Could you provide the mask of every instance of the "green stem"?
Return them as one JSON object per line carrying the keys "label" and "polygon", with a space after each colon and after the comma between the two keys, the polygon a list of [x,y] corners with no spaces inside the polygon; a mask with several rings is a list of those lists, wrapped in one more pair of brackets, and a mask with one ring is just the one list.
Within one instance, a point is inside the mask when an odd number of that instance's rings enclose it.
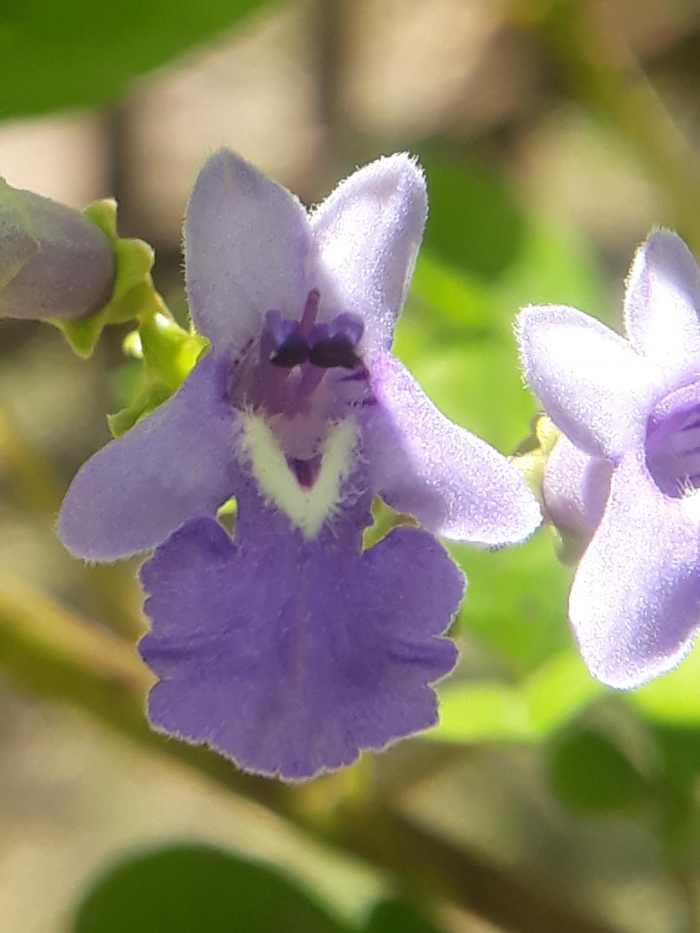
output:
{"label": "green stem", "polygon": [[198,770],[226,787],[264,805],[315,835],[317,839],[362,857],[383,872],[390,873],[403,886],[430,898],[445,898],[477,914],[501,929],[518,933],[610,933],[603,925],[573,915],[527,888],[505,870],[448,843],[415,825],[392,807],[392,801],[358,795],[344,798],[346,802],[324,820],[312,806],[315,785],[298,788],[241,773],[228,761],[200,747],[194,747],[159,735],[150,730],[144,715],[145,696],[154,679],[132,647],[123,640],[93,626],[13,580],[0,575],[0,663],[13,681],[41,696],[69,702],[143,746]]}
{"label": "green stem", "polygon": [[579,97],[612,122],[634,148],[638,156],[656,182],[669,196],[680,231],[696,254],[700,254],[700,157],[674,121],[631,53],[616,37],[614,28],[606,29],[601,19],[604,7],[584,0],[554,0],[545,16],[538,24],[538,29],[567,73]]}

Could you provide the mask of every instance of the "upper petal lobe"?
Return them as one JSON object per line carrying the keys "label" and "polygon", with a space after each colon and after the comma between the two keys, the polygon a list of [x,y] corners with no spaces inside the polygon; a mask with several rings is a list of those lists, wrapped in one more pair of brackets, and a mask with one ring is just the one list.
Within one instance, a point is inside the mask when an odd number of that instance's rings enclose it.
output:
{"label": "upper petal lobe", "polygon": [[675,234],[660,231],[652,234],[637,252],[628,280],[624,307],[625,329],[632,346],[640,353],[659,364],[668,378],[686,378],[700,373],[700,271],[685,243]]}
{"label": "upper petal lobe", "polygon": [[311,221],[320,256],[321,269],[332,281],[343,310],[358,315],[365,323],[365,346],[390,348],[395,324],[402,307],[415,263],[427,216],[427,197],[423,173],[408,156],[400,154],[378,160],[364,167],[342,182],[312,216]]}
{"label": "upper petal lobe", "polygon": [[259,338],[264,314],[273,309],[281,312],[283,317],[297,319],[303,309],[310,286],[307,277],[312,237],[305,209],[295,196],[269,179],[234,153],[224,148],[210,159],[199,174],[188,206],[185,225],[185,252],[187,285],[191,314],[197,330],[209,339],[218,351],[226,350],[235,358],[251,339]]}

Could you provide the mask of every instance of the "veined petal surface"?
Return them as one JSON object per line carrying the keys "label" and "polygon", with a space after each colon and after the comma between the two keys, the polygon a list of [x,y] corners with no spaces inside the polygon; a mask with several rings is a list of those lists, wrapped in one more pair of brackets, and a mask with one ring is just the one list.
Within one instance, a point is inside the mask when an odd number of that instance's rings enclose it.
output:
{"label": "veined petal surface", "polygon": [[651,479],[641,454],[629,453],[614,471],[608,503],[599,527],[579,565],[570,596],[569,615],[582,655],[593,675],[607,685],[622,689],[634,688],[676,666],[690,650],[700,621],[700,494],[696,491],[681,499],[664,496]]}
{"label": "veined petal surface", "polygon": [[111,442],[83,465],[70,486],[59,515],[57,530],[60,540],[71,553],[92,561],[112,561],[155,547],[184,522],[196,515],[215,515],[218,507],[234,494],[234,460],[235,418],[227,399],[227,362],[211,354],[198,364],[175,396],[121,437]]}
{"label": "veined petal surface", "polygon": [[366,413],[365,448],[376,492],[394,509],[413,514],[428,531],[450,538],[488,546],[501,546],[521,542],[534,532],[542,518],[535,497],[507,458],[483,441],[452,422],[439,412],[404,366],[390,354],[378,353],[371,358],[372,389],[378,403]]}

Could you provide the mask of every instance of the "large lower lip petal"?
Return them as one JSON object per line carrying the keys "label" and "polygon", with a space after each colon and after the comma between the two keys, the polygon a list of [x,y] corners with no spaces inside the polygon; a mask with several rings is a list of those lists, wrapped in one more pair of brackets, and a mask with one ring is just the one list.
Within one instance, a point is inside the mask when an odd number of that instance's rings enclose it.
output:
{"label": "large lower lip petal", "polygon": [[270,534],[264,507],[248,503],[247,535],[238,546],[215,522],[204,518],[189,523],[161,547],[141,571],[154,630],[140,642],[141,654],[160,679],[149,697],[149,716],[155,728],[196,743],[208,743],[246,769],[300,781],[353,763],[362,749],[380,749],[392,742],[436,723],[438,702],[430,685],[451,670],[457,658],[454,644],[441,636],[458,607],[464,589],[461,575],[440,544],[426,532],[411,528],[398,528],[376,546],[361,554],[355,537],[327,532],[313,543],[296,532]]}

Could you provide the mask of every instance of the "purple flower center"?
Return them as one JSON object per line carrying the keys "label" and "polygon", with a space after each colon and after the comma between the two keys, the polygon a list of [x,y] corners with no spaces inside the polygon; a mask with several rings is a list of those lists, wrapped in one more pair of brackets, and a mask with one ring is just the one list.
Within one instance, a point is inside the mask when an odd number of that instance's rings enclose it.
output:
{"label": "purple flower center", "polygon": [[318,322],[321,299],[319,290],[310,290],[300,320],[285,318],[277,309],[266,312],[260,341],[252,344],[233,368],[229,398],[233,406],[242,412],[262,418],[270,429],[300,487],[309,489],[315,484],[323,465],[323,445],[331,429],[350,415],[353,409],[365,403],[368,393],[368,373],[357,351],[363,332],[363,322],[353,315],[341,313],[329,322]]}
{"label": "purple flower center", "polygon": [[658,488],[666,495],[676,498],[680,498],[700,487],[700,382],[679,390],[667,396],[651,415],[647,424],[646,455],[648,469]]}

